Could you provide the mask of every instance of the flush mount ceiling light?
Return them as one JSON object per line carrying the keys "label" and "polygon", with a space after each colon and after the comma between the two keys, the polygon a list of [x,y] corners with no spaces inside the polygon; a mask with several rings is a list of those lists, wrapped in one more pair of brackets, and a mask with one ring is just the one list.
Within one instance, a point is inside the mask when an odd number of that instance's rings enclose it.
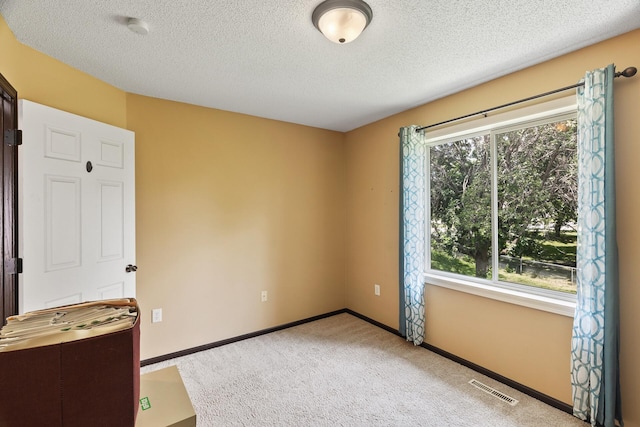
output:
{"label": "flush mount ceiling light", "polygon": [[361,0],[326,0],[317,6],[312,15],[312,20],[315,27],[326,37],[333,42],[341,44],[348,43],[356,39],[369,24],[372,19],[372,10],[368,4]]}

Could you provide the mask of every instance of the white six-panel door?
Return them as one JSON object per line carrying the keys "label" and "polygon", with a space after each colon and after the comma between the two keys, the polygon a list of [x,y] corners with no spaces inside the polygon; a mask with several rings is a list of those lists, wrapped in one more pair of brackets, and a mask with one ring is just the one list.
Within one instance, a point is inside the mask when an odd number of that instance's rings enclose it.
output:
{"label": "white six-panel door", "polygon": [[135,193],[134,136],[133,132],[22,99],[19,103],[19,125],[23,132],[23,141],[19,155],[19,245],[23,266],[19,289],[19,313],[67,304],[109,298],[135,297],[135,271],[127,272],[127,265],[135,265]]}

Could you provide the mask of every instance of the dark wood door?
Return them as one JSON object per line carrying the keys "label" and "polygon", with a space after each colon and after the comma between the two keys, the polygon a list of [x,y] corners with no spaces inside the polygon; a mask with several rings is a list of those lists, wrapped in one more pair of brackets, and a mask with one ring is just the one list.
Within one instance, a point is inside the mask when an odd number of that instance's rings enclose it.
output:
{"label": "dark wood door", "polygon": [[0,123],[2,149],[0,149],[0,165],[2,165],[2,179],[0,187],[0,197],[2,201],[2,210],[0,220],[0,226],[2,230],[2,249],[3,261],[1,266],[0,287],[0,322],[4,325],[5,317],[18,313],[18,274],[21,268],[18,262],[18,245],[17,196],[18,146],[19,140],[16,136],[18,124],[17,109],[17,92],[0,73],[0,100],[1,104]]}

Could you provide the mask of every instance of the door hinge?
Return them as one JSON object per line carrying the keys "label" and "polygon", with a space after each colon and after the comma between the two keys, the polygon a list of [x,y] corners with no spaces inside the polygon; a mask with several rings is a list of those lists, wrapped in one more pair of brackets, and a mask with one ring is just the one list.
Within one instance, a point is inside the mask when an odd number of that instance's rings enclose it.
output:
{"label": "door hinge", "polygon": [[5,273],[10,274],[19,274],[23,273],[23,259],[21,258],[12,258],[5,261]]}
{"label": "door hinge", "polygon": [[22,145],[22,130],[16,129],[8,129],[10,130],[5,130],[4,135],[4,141],[5,145],[10,146],[17,146]]}

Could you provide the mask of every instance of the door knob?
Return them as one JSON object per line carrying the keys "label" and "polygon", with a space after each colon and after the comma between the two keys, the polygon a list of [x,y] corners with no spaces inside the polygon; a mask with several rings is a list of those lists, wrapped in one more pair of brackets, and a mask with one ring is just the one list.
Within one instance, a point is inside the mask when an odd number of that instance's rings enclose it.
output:
{"label": "door knob", "polygon": [[125,271],[128,273],[137,271],[137,266],[130,264],[126,266]]}

